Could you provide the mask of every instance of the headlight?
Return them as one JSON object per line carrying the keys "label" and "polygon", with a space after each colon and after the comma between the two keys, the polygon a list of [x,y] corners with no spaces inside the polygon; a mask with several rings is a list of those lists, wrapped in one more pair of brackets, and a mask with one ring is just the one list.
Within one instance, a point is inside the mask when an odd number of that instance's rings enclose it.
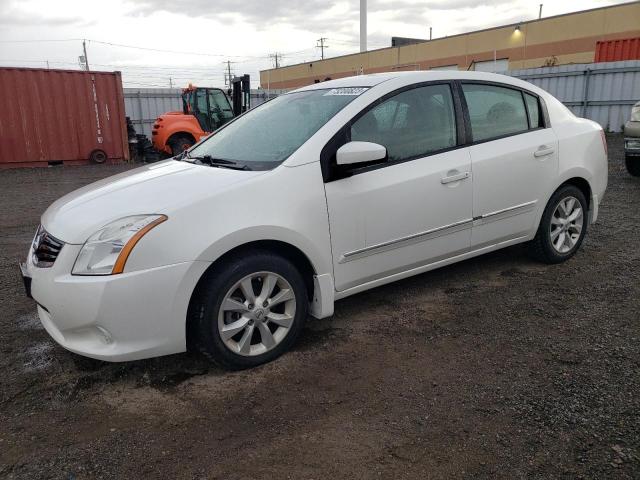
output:
{"label": "headlight", "polygon": [[122,273],[127,259],[131,251],[139,240],[150,230],[167,219],[166,215],[138,215],[123,218],[110,223],[89,237],[79,253],[72,270],[72,274],[83,275],[106,275]]}
{"label": "headlight", "polygon": [[631,121],[640,121],[640,106],[635,106],[632,108],[631,115]]}

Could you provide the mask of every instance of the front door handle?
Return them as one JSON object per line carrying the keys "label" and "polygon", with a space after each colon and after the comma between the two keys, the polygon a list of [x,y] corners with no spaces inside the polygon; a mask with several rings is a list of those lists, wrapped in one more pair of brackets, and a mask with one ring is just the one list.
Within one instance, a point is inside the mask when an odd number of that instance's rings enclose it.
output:
{"label": "front door handle", "polygon": [[552,154],[556,151],[553,147],[548,147],[550,146],[543,145],[538,148],[534,153],[534,157],[538,158]]}
{"label": "front door handle", "polygon": [[458,173],[441,178],[441,182],[442,184],[446,184],[455,182],[469,178],[470,174],[470,172],[461,172],[463,173]]}

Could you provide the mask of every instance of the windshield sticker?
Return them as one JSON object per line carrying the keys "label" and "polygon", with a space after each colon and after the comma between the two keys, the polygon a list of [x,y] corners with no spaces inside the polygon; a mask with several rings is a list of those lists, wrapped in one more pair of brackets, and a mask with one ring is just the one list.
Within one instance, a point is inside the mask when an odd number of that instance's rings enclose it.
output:
{"label": "windshield sticker", "polygon": [[328,91],[322,96],[331,96],[340,95],[355,96],[359,95],[368,90],[368,87],[345,87],[341,88],[335,88]]}

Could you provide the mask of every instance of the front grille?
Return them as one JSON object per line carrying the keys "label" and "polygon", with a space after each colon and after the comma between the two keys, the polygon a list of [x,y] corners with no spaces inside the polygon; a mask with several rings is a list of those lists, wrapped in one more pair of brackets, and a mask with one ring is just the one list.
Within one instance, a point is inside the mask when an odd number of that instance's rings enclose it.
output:
{"label": "front grille", "polygon": [[57,239],[44,230],[42,226],[39,227],[33,242],[33,261],[36,266],[42,268],[47,268],[53,265],[61,250],[64,245],[62,241]]}

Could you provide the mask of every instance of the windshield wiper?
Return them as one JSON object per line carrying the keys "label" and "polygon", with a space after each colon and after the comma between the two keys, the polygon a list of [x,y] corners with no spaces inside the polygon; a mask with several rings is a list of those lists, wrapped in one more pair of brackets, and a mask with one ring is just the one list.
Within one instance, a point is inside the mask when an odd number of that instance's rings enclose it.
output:
{"label": "windshield wiper", "polygon": [[239,170],[251,170],[251,168],[246,165],[240,164],[234,161],[224,159],[214,158],[210,155],[196,156],[192,156],[187,153],[187,158],[192,159],[206,165],[217,167],[227,168]]}
{"label": "windshield wiper", "polygon": [[173,157],[174,160],[181,161],[185,159],[186,158],[190,158],[189,154],[187,150],[185,150]]}

